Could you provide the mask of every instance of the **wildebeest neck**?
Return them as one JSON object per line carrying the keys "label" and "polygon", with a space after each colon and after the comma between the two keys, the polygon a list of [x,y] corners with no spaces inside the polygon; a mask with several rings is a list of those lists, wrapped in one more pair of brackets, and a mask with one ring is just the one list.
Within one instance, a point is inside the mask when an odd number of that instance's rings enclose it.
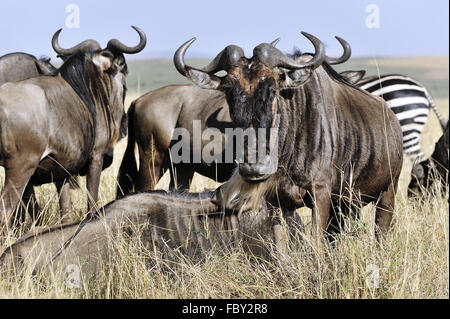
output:
{"label": "wildebeest neck", "polygon": [[74,90],[88,108],[93,118],[95,124],[96,111],[95,106],[88,88],[85,77],[85,69],[86,57],[84,53],[78,53],[67,60],[56,72],[56,74],[60,74],[61,76]]}

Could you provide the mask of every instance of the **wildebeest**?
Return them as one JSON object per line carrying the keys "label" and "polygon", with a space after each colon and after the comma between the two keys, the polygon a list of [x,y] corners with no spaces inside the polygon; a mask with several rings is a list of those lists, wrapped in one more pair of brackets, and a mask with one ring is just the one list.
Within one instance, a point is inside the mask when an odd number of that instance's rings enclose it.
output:
{"label": "wildebeest", "polygon": [[[357,209],[353,204],[356,199],[364,203],[376,202],[376,228],[378,237],[389,229],[393,215],[397,185],[402,165],[402,132],[397,119],[384,100],[359,89],[340,76],[325,60],[324,46],[318,39],[308,33],[302,33],[315,45],[315,55],[305,54],[294,60],[268,43],[263,43],[254,48],[252,58],[246,58],[241,48],[234,46],[221,52],[207,68],[199,69],[186,65],[184,61],[185,52],[195,39],[188,40],[175,53],[174,62],[178,72],[203,89],[218,90],[224,93],[229,106],[231,119],[234,125],[241,128],[278,128],[278,156],[274,159],[270,153],[270,143],[266,143],[266,153],[257,151],[258,162],[254,163],[245,161],[239,164],[237,172],[229,182],[236,185],[232,198],[236,193],[261,194],[272,204],[281,207],[301,200],[313,210],[313,230],[331,231],[340,229],[340,213],[348,214]],[[226,70],[226,76],[219,76],[215,73]],[[275,174],[270,171],[276,162]],[[281,197],[279,189],[286,190]]]}
{"label": "wildebeest", "polygon": [[444,131],[446,121],[441,114],[428,90],[422,84],[408,76],[399,74],[388,74],[377,76],[364,77],[366,71],[345,71],[340,74],[344,76],[350,81],[359,87],[373,94],[383,98],[399,120],[403,134],[403,151],[406,156],[414,158],[418,157],[422,159],[424,155],[420,147],[420,138],[429,114],[430,107],[434,111]]}
{"label": "wildebeest", "polygon": [[134,47],[129,47],[114,39],[109,41],[106,48],[94,51],[81,51],[69,57],[59,69],[52,74],[13,83],[7,83],[0,88],[0,165],[5,167],[5,185],[1,193],[0,226],[6,225],[13,211],[20,199],[27,184],[38,185],[45,183],[62,181],[74,174],[87,175],[88,201],[88,208],[91,213],[96,203],[100,177],[104,155],[110,151],[117,140],[124,111],[125,79],[128,72],[124,53],[132,54],[140,52],[146,46],[146,36],[142,30],[134,27],[140,37],[139,44]]}
{"label": "wildebeest", "polygon": [[419,157],[414,163],[411,174],[411,180],[408,189],[408,195],[413,196],[421,193],[421,188],[429,189],[436,180],[440,179],[442,183],[442,192],[445,192],[445,188],[449,186],[448,176],[449,168],[449,122],[447,122],[444,132],[436,144],[433,152],[430,158],[419,163]]}
{"label": "wildebeest", "polygon": [[96,274],[102,265],[108,266],[111,259],[116,257],[115,245],[120,237],[127,242],[140,242],[151,253],[164,258],[169,258],[178,251],[192,258],[201,258],[214,247],[221,247],[227,249],[240,244],[254,254],[265,258],[270,252],[270,242],[273,242],[275,235],[271,231],[273,220],[267,213],[248,210],[238,212],[221,210],[217,202],[217,192],[211,191],[200,193],[188,193],[157,191],[135,194],[110,203],[98,211],[99,215],[82,225],[75,223],[49,227],[35,234],[28,234],[6,249],[0,257],[0,264],[4,268],[14,266],[18,269],[23,266],[30,267],[37,273],[58,269],[62,270],[70,264],[79,265],[82,271],[90,275]]}
{"label": "wildebeest", "polygon": [[[153,189],[164,171],[169,169],[171,173],[171,188],[175,187],[174,175],[176,175],[177,188],[188,189],[195,171],[219,182],[224,182],[230,177],[235,165],[228,163],[186,163],[174,164],[170,163],[169,152],[173,128],[185,127],[192,135],[192,119],[201,120],[202,130],[212,127],[219,128],[223,134],[225,128],[233,128],[228,108],[224,93],[217,91],[206,91],[191,85],[170,85],[147,93],[135,100],[129,110],[130,126],[130,132],[126,158],[121,165],[118,194],[129,194],[133,189],[140,190]],[[390,74],[364,78],[365,71],[345,71],[339,73],[352,83],[373,94],[382,97],[387,103],[399,120],[403,133],[403,151],[406,156],[422,157],[419,140],[431,107],[445,130],[445,122],[428,90],[416,80],[404,75]],[[134,150],[135,142],[139,151],[139,172],[135,164]],[[295,58],[302,55],[298,52],[294,52],[291,57]],[[208,141],[202,140],[201,149]],[[191,153],[195,149],[191,144]],[[346,61],[341,58],[340,62]]]}
{"label": "wildebeest", "polygon": [[[170,188],[188,189],[194,173],[197,172],[219,182],[224,182],[229,179],[235,167],[235,162],[226,162],[223,158],[220,163],[214,162],[205,162],[202,158],[200,163],[172,163],[169,153],[172,142],[172,136],[174,128],[185,128],[193,137],[193,120],[199,120],[201,125],[201,131],[211,128],[216,128],[220,130],[224,143],[218,146],[223,148],[226,142],[225,129],[234,127],[230,117],[228,104],[223,92],[212,90],[204,90],[192,85],[169,85],[147,93],[133,101],[128,112],[128,145],[120,168],[118,180],[119,184],[117,192],[119,197],[130,193],[134,190],[139,191],[153,189],[165,170],[169,169],[171,174]],[[351,53],[351,49],[347,42],[337,37],[344,50],[342,57],[327,59],[330,64],[342,63],[349,59]],[[191,143],[190,148],[191,156],[195,153],[201,153],[205,146],[211,141],[203,138],[200,144]],[[139,153],[139,171],[138,171],[134,154],[135,144],[137,145]],[[271,43],[272,47],[278,44],[279,38]],[[226,50],[234,47],[230,46]]]}
{"label": "wildebeest", "polygon": [[5,83],[10,82],[15,82],[27,79],[41,75],[46,74],[53,72],[55,68],[46,58],[42,58],[38,59],[34,56],[26,53],[19,52],[15,52],[0,57],[0,86]]}
{"label": "wildebeest", "polygon": [[[50,58],[42,57],[38,60],[35,56],[25,53],[19,52],[15,52],[0,57],[0,86],[8,82],[16,82],[43,75],[48,75],[57,70],[50,62]],[[63,60],[67,59],[71,55],[81,51],[94,51],[100,49],[100,45],[95,40],[86,40],[69,49],[62,49],[59,45],[58,38],[61,29],[53,35],[52,46],[58,54]],[[59,195],[59,202],[61,210],[61,218],[63,222],[70,218],[71,204],[69,189],[69,184],[59,181],[56,185]],[[25,212],[24,209],[26,206],[33,216],[39,216],[40,209],[36,199],[32,185],[28,184],[24,191],[22,198],[24,207],[20,206],[20,215],[23,220]],[[73,179],[72,185],[76,186],[77,182]]]}

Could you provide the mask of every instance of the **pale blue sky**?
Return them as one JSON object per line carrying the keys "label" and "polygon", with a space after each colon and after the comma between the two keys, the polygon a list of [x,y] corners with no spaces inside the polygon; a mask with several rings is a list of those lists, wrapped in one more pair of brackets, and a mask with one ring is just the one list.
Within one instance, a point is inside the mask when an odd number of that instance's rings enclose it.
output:
{"label": "pale blue sky", "polygon": [[[110,38],[115,37],[132,46],[139,39],[130,25],[140,26],[148,35],[148,46],[136,58],[159,57],[170,57],[179,45],[193,36],[198,37],[188,56],[212,57],[227,45],[233,43],[244,48],[247,56],[251,56],[252,48],[262,42],[269,42],[278,37],[282,37],[278,47],[290,51],[294,45],[305,51],[311,51],[310,43],[300,36],[300,31],[306,31],[317,36],[326,44],[328,55],[338,55],[341,51],[333,35],[339,35],[351,44],[354,56],[392,56],[449,55],[449,0],[367,0],[353,0],[337,1],[327,0],[305,1],[260,1],[235,0],[217,1],[147,1],[129,0],[125,1],[87,0],[56,1],[44,0],[36,1],[2,0],[0,4],[0,55],[16,51],[23,51],[39,56],[44,54],[55,57],[50,44],[51,37],[58,28],[63,27],[60,39],[63,46],[71,46],[88,38],[94,38],[104,46]],[[70,29],[65,26],[67,6],[72,3],[77,4],[80,9],[80,29]],[[378,5],[380,28],[366,28],[366,6],[372,3]]]}

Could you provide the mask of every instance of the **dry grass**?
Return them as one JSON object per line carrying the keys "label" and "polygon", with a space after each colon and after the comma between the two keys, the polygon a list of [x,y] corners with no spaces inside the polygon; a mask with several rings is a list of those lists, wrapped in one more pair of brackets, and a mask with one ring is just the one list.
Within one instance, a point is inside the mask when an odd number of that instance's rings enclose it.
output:
{"label": "dry grass", "polygon": [[[291,243],[287,259],[268,261],[254,261],[240,249],[209,253],[203,262],[195,263],[180,257],[178,263],[149,269],[145,265],[145,252],[141,250],[138,243],[117,242],[117,248],[119,252],[109,267],[105,267],[96,280],[85,282],[77,289],[68,289],[62,275],[44,279],[43,283],[33,278],[28,271],[19,279],[0,278],[0,297],[13,298],[449,298],[449,222],[448,189],[443,199],[431,192],[422,200],[407,200],[406,189],[409,180],[410,162],[405,162],[397,197],[396,222],[383,245],[379,246],[374,240],[373,223],[373,210],[369,207],[363,210],[363,218],[358,222],[359,232],[342,234],[335,249],[318,248],[308,240]],[[116,176],[127,141],[123,140],[116,146],[114,164],[102,174],[99,200],[103,205],[115,198]],[[58,222],[57,197],[54,186],[46,185],[37,189],[39,200],[45,211],[47,224],[53,224]],[[427,154],[431,153],[441,131],[436,118],[432,114],[425,130],[422,143]],[[86,209],[86,200],[83,190],[71,190],[78,219],[82,217]],[[379,288],[371,288],[366,284],[368,265],[375,265],[380,271]],[[195,175],[191,191],[196,191],[217,186],[214,181]],[[448,99],[437,100],[438,105],[448,119]],[[168,174],[158,183],[158,188],[168,188]],[[307,209],[301,209],[301,215],[307,224],[311,213]],[[1,250],[16,239],[11,237],[0,245]],[[31,225],[23,225],[22,232],[28,231]]]}

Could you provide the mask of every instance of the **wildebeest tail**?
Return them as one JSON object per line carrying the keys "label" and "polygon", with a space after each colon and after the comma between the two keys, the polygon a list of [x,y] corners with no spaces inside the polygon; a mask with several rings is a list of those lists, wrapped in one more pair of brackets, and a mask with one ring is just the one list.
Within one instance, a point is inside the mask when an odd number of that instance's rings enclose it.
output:
{"label": "wildebeest tail", "polygon": [[135,101],[133,101],[129,109],[127,114],[128,120],[128,137],[126,150],[119,170],[117,196],[117,198],[121,198],[130,193],[134,192],[134,183],[137,177],[137,168],[136,161],[134,153],[135,145],[134,118],[135,106]]}
{"label": "wildebeest tail", "polygon": [[435,103],[434,100],[431,95],[426,89],[425,92],[425,93],[428,100],[430,104],[431,109],[432,108],[440,122],[441,126],[444,132],[447,124],[447,122],[440,112]]}

